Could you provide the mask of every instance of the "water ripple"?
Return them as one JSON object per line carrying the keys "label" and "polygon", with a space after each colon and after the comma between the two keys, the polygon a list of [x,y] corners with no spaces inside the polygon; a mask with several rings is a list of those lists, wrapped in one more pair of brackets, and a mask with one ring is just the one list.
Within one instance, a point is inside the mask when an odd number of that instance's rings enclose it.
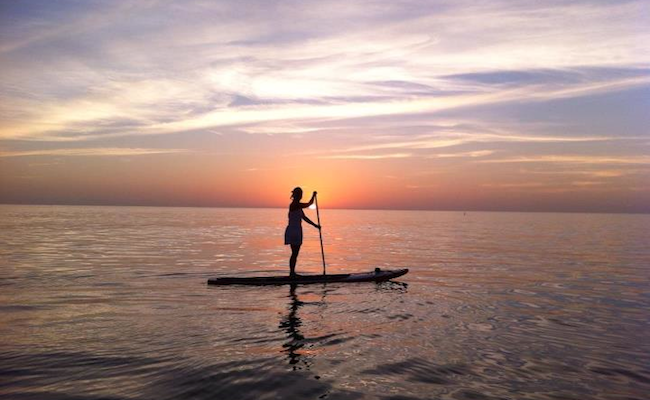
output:
{"label": "water ripple", "polygon": [[[649,216],[569,214],[390,212],[322,210],[329,273],[409,266],[411,272],[398,282],[347,285],[337,284],[291,287],[207,287],[204,282],[211,276],[285,274],[288,252],[281,239],[286,217],[282,210],[110,207],[0,206],[0,395],[12,399],[269,399],[273,398],[414,400],[419,399],[643,399],[650,390],[650,290]],[[298,266],[301,273],[321,273],[320,246],[316,232],[305,229],[305,241]]]}

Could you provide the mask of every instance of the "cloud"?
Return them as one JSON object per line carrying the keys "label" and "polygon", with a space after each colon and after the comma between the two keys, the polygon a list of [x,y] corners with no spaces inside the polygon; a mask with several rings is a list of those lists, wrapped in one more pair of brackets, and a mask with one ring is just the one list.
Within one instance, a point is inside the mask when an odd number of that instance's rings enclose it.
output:
{"label": "cloud", "polygon": [[605,81],[624,79],[646,78],[650,73],[650,69],[638,67],[620,68],[598,67],[577,67],[572,68],[548,69],[505,70],[469,73],[448,75],[443,78],[457,81],[495,86],[548,85],[573,85],[586,82]]}
{"label": "cloud", "polygon": [[[114,131],[111,136],[165,134],[223,127],[233,127],[252,124],[285,122],[297,125],[319,120],[341,120],[365,117],[382,117],[390,115],[415,115],[471,106],[519,101],[539,101],[591,94],[650,82],[649,78],[633,78],[607,82],[590,83],[567,87],[529,90],[520,88],[491,92],[432,97],[409,97],[384,101],[350,102],[339,104],[302,104],[290,102],[286,104],[277,101],[234,108],[228,107],[229,99],[215,100],[215,94],[206,93],[203,101],[194,94],[202,89],[193,89],[201,84],[180,84],[174,81],[142,81],[133,84],[117,83],[106,87],[90,97],[45,105],[28,120],[20,119],[0,124],[0,137],[39,140],[57,140],[61,135],[56,132],[68,132],[62,140],[76,137],[80,140],[102,137],[102,126],[110,119],[130,119],[138,122],[138,126],[128,129]],[[217,107],[213,111],[197,112],[207,100]],[[276,82],[280,91],[281,82]]]}
{"label": "cloud", "polygon": [[536,156],[527,156],[485,160],[476,161],[483,163],[540,163],[563,164],[584,164],[607,165],[650,165],[650,156],[637,155],[635,156],[623,156],[617,157],[604,155],[600,156],[576,155],[540,155]]}
{"label": "cloud", "polygon": [[434,134],[430,134],[418,135],[408,140],[399,140],[383,141],[379,143],[349,147],[338,150],[340,152],[352,152],[397,149],[433,149],[450,147],[473,143],[571,143],[598,142],[620,140],[624,140],[620,138],[604,137],[594,137],[542,136],[524,135],[504,132],[502,133],[491,133],[492,129],[487,128],[483,131],[479,130],[475,132],[462,132],[462,127],[459,132],[453,130],[456,128],[447,128],[441,132]]}
{"label": "cloud", "polygon": [[466,157],[475,158],[480,157],[484,157],[492,154],[496,151],[490,150],[478,150],[476,151],[472,151],[452,153],[444,153],[432,155],[431,157],[436,158],[449,158]]}
{"label": "cloud", "polygon": [[489,189],[494,189],[512,192],[519,192],[524,191],[538,193],[557,193],[578,192],[582,192],[590,190],[599,190],[607,189],[603,187],[604,183],[595,181],[573,181],[571,182],[525,182],[503,183],[494,183],[482,184],[481,187]]}
{"label": "cloud", "polygon": [[555,176],[559,175],[564,176],[587,176],[595,178],[615,178],[642,173],[647,173],[647,171],[643,169],[628,168],[624,169],[620,169],[621,165],[617,165],[615,169],[606,169],[611,167],[607,165],[597,165],[597,168],[580,170],[574,168],[567,170],[562,167],[558,170],[554,170],[546,168],[540,170],[530,169],[519,169],[520,173],[528,175],[532,174],[537,175],[548,175]]}
{"label": "cloud", "polygon": [[[650,53],[641,44],[650,35],[643,27],[644,2],[616,4],[565,3],[513,5],[502,0],[480,5],[470,2],[436,1],[416,7],[408,2],[342,4],[338,1],[326,0],[317,4],[245,2],[236,6],[223,2],[180,5],[163,2],[121,2],[113,6],[77,6],[63,3],[64,12],[48,7],[37,20],[21,24],[10,12],[5,15],[9,28],[22,33],[12,36],[3,50],[10,55],[0,65],[3,78],[0,99],[3,104],[21,104],[0,123],[0,137],[30,140],[84,140],[101,138],[107,133],[95,128],[98,122],[114,119],[133,119],[140,125],[108,133],[112,136],[160,134],[252,124],[275,124],[278,120],[300,126],[316,120],[339,120],[390,115],[401,116],[503,102],[528,102],[579,96],[648,84],[647,70],[637,67],[650,60]],[[51,66],[45,70],[34,60],[34,55]]]}
{"label": "cloud", "polygon": [[371,155],[353,154],[341,154],[326,156],[322,156],[319,158],[332,159],[338,159],[361,160],[371,160],[386,159],[403,158],[407,158],[413,155],[409,153],[392,153],[390,154],[375,154]]}
{"label": "cloud", "polygon": [[521,182],[519,183],[489,183],[483,184],[480,186],[489,188],[508,189],[524,189],[539,188],[543,188],[549,185],[545,183],[535,182]]}
{"label": "cloud", "polygon": [[0,152],[0,157],[14,157],[37,156],[135,156],[140,155],[167,154],[186,153],[190,150],[180,149],[158,149],[136,148],[76,148],[72,149],[56,149],[44,150],[22,151],[4,151]]}

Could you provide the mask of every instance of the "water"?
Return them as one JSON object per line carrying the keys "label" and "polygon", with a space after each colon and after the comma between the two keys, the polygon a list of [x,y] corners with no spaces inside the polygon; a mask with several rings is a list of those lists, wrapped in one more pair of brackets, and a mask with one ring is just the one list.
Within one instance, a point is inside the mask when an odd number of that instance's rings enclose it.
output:
{"label": "water", "polygon": [[[634,215],[347,211],[325,210],[321,212],[329,273],[409,266],[412,272],[392,284],[337,284],[291,287],[208,287],[205,283],[210,276],[285,274],[289,251],[282,243],[286,212],[278,209],[225,209],[108,207],[0,206],[0,398],[14,399],[480,399],[644,399],[650,391],[650,215]],[[318,232],[305,225],[305,240],[298,266],[300,273],[321,272]]]}

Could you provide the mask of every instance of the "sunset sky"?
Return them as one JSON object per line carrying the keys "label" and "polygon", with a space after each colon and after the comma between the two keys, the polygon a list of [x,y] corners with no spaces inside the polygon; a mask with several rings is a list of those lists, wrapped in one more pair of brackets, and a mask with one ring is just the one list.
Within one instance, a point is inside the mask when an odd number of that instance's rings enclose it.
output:
{"label": "sunset sky", "polygon": [[646,0],[400,1],[302,0],[174,1],[71,1],[0,1],[0,203],[214,206],[286,206],[293,186],[319,191],[322,207],[384,209],[650,212],[650,2]]}

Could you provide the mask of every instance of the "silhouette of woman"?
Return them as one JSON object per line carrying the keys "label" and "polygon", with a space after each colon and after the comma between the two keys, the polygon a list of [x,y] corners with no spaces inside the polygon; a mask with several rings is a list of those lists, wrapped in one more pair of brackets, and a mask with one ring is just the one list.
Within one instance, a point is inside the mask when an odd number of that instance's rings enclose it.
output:
{"label": "silhouette of woman", "polygon": [[303,209],[311,206],[314,202],[317,193],[313,192],[311,199],[308,203],[301,203],[303,192],[300,187],[295,187],[292,192],[292,202],[289,207],[288,218],[288,225],[285,231],[285,245],[290,245],[292,253],[290,259],[290,277],[296,277],[297,275],[295,271],[296,264],[303,238],[301,221],[304,220],[311,225],[318,229],[322,228],[305,216]]}

